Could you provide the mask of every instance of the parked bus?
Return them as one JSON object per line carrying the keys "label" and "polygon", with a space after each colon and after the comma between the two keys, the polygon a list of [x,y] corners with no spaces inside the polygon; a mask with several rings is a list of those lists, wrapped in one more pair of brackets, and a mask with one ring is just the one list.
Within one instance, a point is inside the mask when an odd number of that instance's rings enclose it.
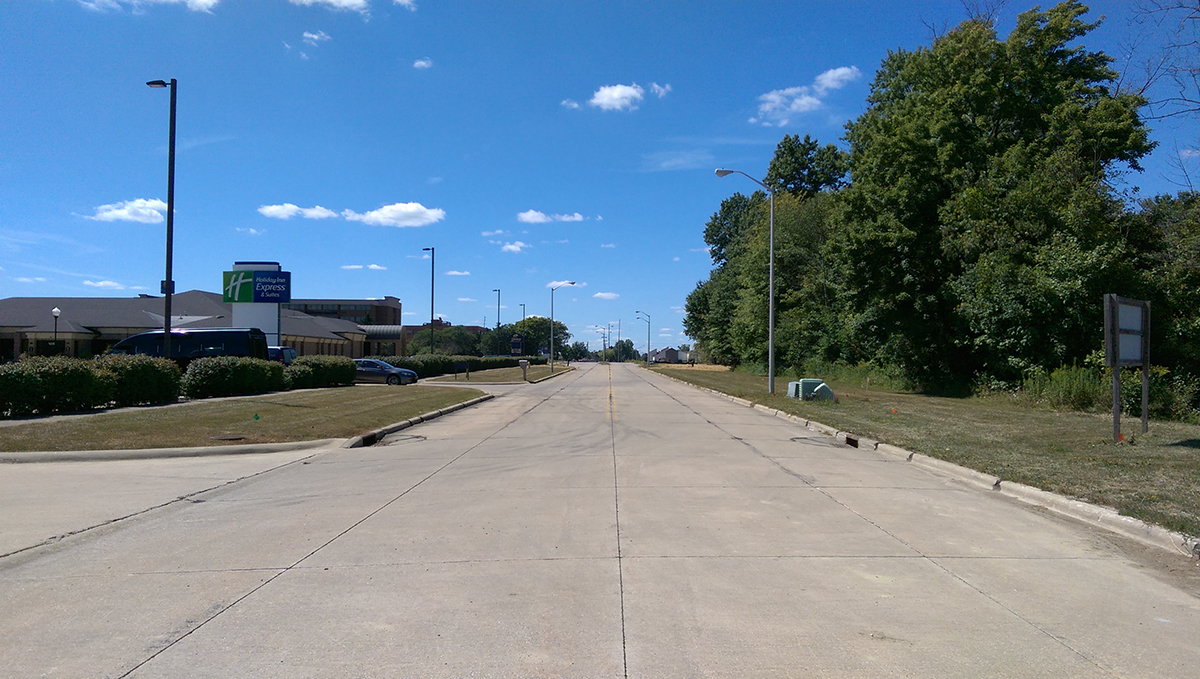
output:
{"label": "parked bus", "polygon": [[[191,360],[202,357],[217,356],[239,356],[268,359],[268,346],[265,334],[258,328],[182,328],[171,330],[171,357],[184,369]],[[159,357],[163,356],[163,330],[153,330],[131,336],[113,345],[108,352],[114,354],[139,354]]]}

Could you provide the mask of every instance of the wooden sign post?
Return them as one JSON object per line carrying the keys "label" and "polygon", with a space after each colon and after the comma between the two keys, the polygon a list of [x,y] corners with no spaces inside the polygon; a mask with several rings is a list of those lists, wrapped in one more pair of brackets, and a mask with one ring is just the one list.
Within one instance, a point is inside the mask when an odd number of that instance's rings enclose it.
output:
{"label": "wooden sign post", "polygon": [[1150,301],[1127,299],[1110,293],[1104,297],[1105,315],[1105,347],[1106,363],[1113,371],[1112,385],[1113,393],[1113,432],[1114,442],[1121,440],[1120,427],[1121,397],[1120,370],[1124,366],[1141,366],[1142,384],[1142,433],[1148,432],[1149,388],[1149,363]]}

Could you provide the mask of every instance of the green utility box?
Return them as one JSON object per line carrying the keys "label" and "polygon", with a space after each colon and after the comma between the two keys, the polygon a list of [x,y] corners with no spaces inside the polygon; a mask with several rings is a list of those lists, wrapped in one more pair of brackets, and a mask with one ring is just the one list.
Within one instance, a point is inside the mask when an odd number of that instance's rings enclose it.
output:
{"label": "green utility box", "polygon": [[803,400],[813,400],[816,393],[821,387],[825,387],[825,389],[831,395],[827,398],[832,401],[832,391],[824,384],[823,380],[815,378],[806,378],[798,381],[789,382],[788,389],[788,396],[792,398],[799,398]]}

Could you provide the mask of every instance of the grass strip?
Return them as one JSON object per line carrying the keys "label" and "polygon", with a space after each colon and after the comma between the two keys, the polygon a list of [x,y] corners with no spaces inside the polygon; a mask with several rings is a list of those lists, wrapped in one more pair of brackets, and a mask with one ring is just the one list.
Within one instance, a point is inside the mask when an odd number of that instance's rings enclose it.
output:
{"label": "grass strip", "polygon": [[0,452],[136,449],[289,442],[334,438],[348,438],[483,395],[478,390],[450,387],[359,385],[348,387],[292,391],[251,397],[192,401],[177,405],[124,409],[116,411],[32,421],[0,427]]}
{"label": "grass strip", "polygon": [[[456,380],[454,375],[446,375],[426,381],[433,382],[456,382],[460,384],[472,382],[487,383],[519,383],[523,381],[521,367],[509,367],[470,372],[469,380],[465,374],[459,374]],[[551,376],[549,365],[535,365],[528,367],[528,382]],[[554,374],[566,372],[571,369],[556,363]]]}
{"label": "grass strip", "polygon": [[1116,509],[1120,513],[1192,536],[1200,536],[1200,426],[1168,421],[1151,421],[1149,433],[1140,433],[1140,421],[1130,418],[1121,420],[1126,443],[1114,444],[1110,415],[1033,408],[1012,403],[1008,397],[949,398],[874,389],[867,392],[863,386],[830,382],[839,402],[808,402],[785,397],[787,381],[777,379],[777,396],[766,394],[766,377],[729,371],[695,370],[684,367],[654,367],[657,372],[857,434],[948,461],[1005,479]]}

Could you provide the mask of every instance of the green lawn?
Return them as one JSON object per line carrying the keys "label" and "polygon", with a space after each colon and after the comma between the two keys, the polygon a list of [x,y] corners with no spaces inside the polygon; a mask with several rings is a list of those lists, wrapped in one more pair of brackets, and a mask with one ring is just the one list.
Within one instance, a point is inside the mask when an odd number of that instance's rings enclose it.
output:
{"label": "green lawn", "polygon": [[1140,434],[1140,421],[1130,417],[1121,421],[1127,443],[1113,444],[1111,415],[1030,408],[1008,402],[1005,397],[947,398],[872,389],[869,393],[860,385],[829,383],[840,400],[836,403],[806,402],[786,397],[787,378],[777,378],[775,398],[767,395],[765,377],[725,371],[691,369],[684,367],[655,367],[658,372],[864,436],[952,462],[1003,478],[1117,509],[1121,513],[1195,536],[1200,535],[1200,426],[1152,420],[1148,434]]}
{"label": "green lawn", "polygon": [[447,387],[362,385],[342,388],[301,390],[251,397],[194,401],[178,405],[124,409],[117,411],[0,425],[0,451],[131,449],[303,441],[330,438],[348,438],[480,396],[478,390]]}

